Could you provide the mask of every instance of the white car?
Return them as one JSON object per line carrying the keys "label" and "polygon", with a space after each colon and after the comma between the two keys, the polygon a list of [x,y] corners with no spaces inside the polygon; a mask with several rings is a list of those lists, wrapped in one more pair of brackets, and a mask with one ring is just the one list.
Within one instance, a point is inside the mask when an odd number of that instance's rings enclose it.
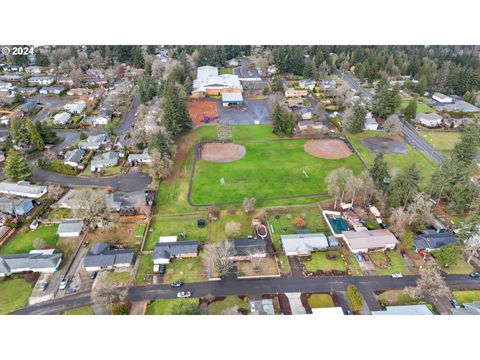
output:
{"label": "white car", "polygon": [[394,278],[401,278],[404,276],[400,273],[395,273],[391,275],[393,279]]}
{"label": "white car", "polygon": [[66,279],[65,279],[60,283],[59,290],[65,290],[68,284],[69,280],[67,277]]}
{"label": "white car", "polygon": [[191,292],[189,291],[181,291],[183,292],[178,292],[177,294],[177,298],[190,298],[191,296]]}

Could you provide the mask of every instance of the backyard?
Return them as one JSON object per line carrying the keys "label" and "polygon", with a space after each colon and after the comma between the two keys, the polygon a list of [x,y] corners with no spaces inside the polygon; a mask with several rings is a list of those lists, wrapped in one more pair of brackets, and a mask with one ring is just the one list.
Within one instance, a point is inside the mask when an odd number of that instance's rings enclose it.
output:
{"label": "backyard", "polygon": [[[236,237],[245,237],[252,234],[252,228],[251,223],[252,217],[246,214],[242,210],[230,209],[232,210],[222,211],[218,220],[211,222],[211,228],[210,241],[215,242],[226,240],[231,240]],[[240,230],[236,233],[229,233],[225,230],[228,223],[236,223],[240,224]]]}
{"label": "backyard", "polygon": [[124,223],[116,222],[112,228],[108,229],[98,229],[94,231],[90,231],[85,240],[92,244],[100,242],[104,242],[108,243],[112,245],[121,245],[127,248],[139,248],[141,243],[142,239],[135,236],[137,225],[136,223]]}
{"label": "backyard", "polygon": [[36,239],[43,239],[45,248],[55,248],[59,238],[56,232],[59,225],[55,225],[51,226],[39,226],[36,230],[32,231],[26,226],[19,230],[0,248],[0,253],[6,254],[23,253],[27,253],[34,249],[34,243]]}
{"label": "backyard", "polygon": [[454,265],[450,265],[450,266],[446,268],[442,266],[441,265],[440,269],[447,274],[467,275],[473,271],[475,269],[462,258],[459,258],[456,264]]}
{"label": "backyard", "polygon": [[153,274],[153,268],[152,255],[148,254],[143,254],[142,256],[141,254],[140,262],[136,277],[136,284],[143,284],[146,282],[146,278],[151,275]]}
{"label": "backyard", "polygon": [[[417,101],[416,113],[423,113],[427,114],[435,111],[434,109],[425,103],[420,101]],[[402,101],[400,108],[402,110],[403,110],[408,106],[409,102],[410,101]]]}
{"label": "backyard", "polygon": [[8,279],[0,281],[0,315],[9,313],[23,307],[27,304],[29,298],[32,292],[32,285],[24,279],[18,278],[20,279]]}

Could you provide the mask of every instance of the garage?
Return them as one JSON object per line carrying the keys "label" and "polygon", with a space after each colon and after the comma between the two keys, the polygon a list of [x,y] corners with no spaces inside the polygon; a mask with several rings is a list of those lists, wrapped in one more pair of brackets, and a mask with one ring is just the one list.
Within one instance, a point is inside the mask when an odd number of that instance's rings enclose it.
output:
{"label": "garage", "polygon": [[222,103],[223,107],[236,106],[244,105],[243,104],[243,97],[241,93],[239,92],[226,92],[222,93]]}

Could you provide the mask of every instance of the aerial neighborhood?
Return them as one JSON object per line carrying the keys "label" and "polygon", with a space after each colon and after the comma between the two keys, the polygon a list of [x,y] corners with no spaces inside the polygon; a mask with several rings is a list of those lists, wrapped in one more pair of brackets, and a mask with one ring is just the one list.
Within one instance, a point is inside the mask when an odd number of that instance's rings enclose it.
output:
{"label": "aerial neighborhood", "polygon": [[480,315],[480,50],[474,46],[193,46],[85,46],[36,46],[29,55],[0,54],[0,314],[273,315],[341,316],[348,315]]}

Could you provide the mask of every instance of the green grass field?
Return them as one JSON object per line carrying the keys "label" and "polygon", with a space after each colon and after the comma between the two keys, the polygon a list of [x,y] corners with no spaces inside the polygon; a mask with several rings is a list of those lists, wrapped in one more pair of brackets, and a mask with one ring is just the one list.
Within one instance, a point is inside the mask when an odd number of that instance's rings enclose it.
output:
{"label": "green grass field", "polygon": [[444,156],[448,156],[454,147],[460,140],[461,132],[451,132],[429,131],[419,131],[420,134]]}
{"label": "green grass field", "polygon": [[142,238],[145,232],[146,226],[146,224],[138,224],[135,230],[135,237],[138,238]]}
{"label": "green grass field", "polygon": [[[358,158],[354,155],[338,160],[330,160],[317,158],[305,152],[303,147],[306,140],[289,140],[287,141],[248,142],[237,142],[246,147],[246,154],[244,158],[231,163],[215,163],[202,160],[198,160],[193,181],[192,201],[197,204],[233,202],[240,202],[247,197],[263,198],[313,194],[321,194],[327,198],[325,178],[331,171],[340,167],[350,168],[358,175],[363,169]],[[225,179],[225,185],[220,185],[220,178]],[[304,175],[303,170],[307,173],[308,177]]]}
{"label": "green grass field", "polygon": [[31,231],[27,228],[29,227],[24,227],[8,240],[6,244],[0,248],[0,253],[8,254],[21,253],[27,253],[34,249],[34,243],[35,239],[39,238],[43,239],[46,248],[54,248],[56,245],[59,239],[58,235],[56,233],[58,225],[52,226],[41,226],[36,229],[37,230]]}
{"label": "green grass field", "polygon": [[466,275],[473,271],[475,269],[462,258],[460,258],[455,265],[452,265],[447,268],[446,268],[442,266],[441,270],[447,274],[455,274],[462,275],[462,274]]}
{"label": "green grass field", "polygon": [[[414,150],[411,146],[405,143],[408,155],[398,154],[385,154],[384,157],[388,165],[390,173],[393,176],[400,171],[409,167],[414,163],[416,163],[422,177],[421,185],[425,187],[434,171],[435,167],[433,160],[426,155],[419,151]],[[358,134],[349,134],[348,137],[353,145],[369,166],[372,166],[376,155],[375,153],[362,144],[360,140],[365,138],[379,136],[387,136],[378,132],[363,132]]]}
{"label": "green grass field", "polygon": [[176,303],[180,303],[182,302],[189,303],[198,304],[198,299],[162,299],[151,302],[147,307],[146,311],[146,315],[171,315],[174,307]]}
{"label": "green grass field", "polygon": [[96,315],[91,307],[92,306],[84,306],[86,307],[82,307],[69,310],[65,311],[64,315]]}
{"label": "green grass field", "polygon": [[[425,103],[417,101],[417,105],[416,112],[419,113],[423,113],[427,114],[435,111],[434,109],[429,106]],[[400,108],[402,110],[406,108],[408,106],[409,102],[410,101],[402,101]]]}
{"label": "green grass field", "polygon": [[[390,267],[386,268],[381,268],[377,267],[376,272],[380,275],[390,275],[395,273],[410,274],[403,259],[400,253],[396,252],[388,251],[384,253],[388,258],[390,262]],[[373,258],[376,254],[380,254],[380,252],[373,252],[369,254]],[[384,256],[382,252],[382,256]]]}
{"label": "green grass field", "polygon": [[208,306],[207,315],[223,315],[226,311],[235,307],[241,308],[249,310],[250,306],[248,301],[244,301],[237,296],[226,296],[225,299],[214,302]]}
{"label": "green grass field", "polygon": [[[324,271],[346,271],[345,264],[341,256],[340,252],[335,250],[336,251],[319,252],[315,252],[311,254],[311,260],[305,262],[306,271],[315,272],[319,270]],[[335,255],[335,259],[328,259],[327,255]]]}
{"label": "green grass field", "polygon": [[170,283],[176,281],[191,282],[195,282],[208,281],[208,278],[202,257],[200,255],[195,258],[172,260],[170,264],[167,265],[167,269],[164,278],[164,283]]}
{"label": "green grass field", "polygon": [[328,294],[313,294],[309,296],[308,301],[309,304],[311,308],[323,308],[334,307],[334,303],[332,297]]}
{"label": "green grass field", "polygon": [[144,277],[148,276],[153,274],[153,268],[152,255],[150,254],[143,254],[142,256],[141,254],[140,262],[136,277],[136,284],[141,284],[145,283]]}
{"label": "green grass field", "polygon": [[32,285],[23,279],[8,279],[0,281],[0,315],[9,313],[25,306],[32,292]]}
{"label": "green grass field", "polygon": [[452,293],[456,300],[461,304],[474,302],[476,301],[480,301],[480,290],[472,290],[470,291],[453,291]]}
{"label": "green grass field", "polygon": [[232,74],[234,74],[234,70],[231,68],[219,68],[219,75]]}

